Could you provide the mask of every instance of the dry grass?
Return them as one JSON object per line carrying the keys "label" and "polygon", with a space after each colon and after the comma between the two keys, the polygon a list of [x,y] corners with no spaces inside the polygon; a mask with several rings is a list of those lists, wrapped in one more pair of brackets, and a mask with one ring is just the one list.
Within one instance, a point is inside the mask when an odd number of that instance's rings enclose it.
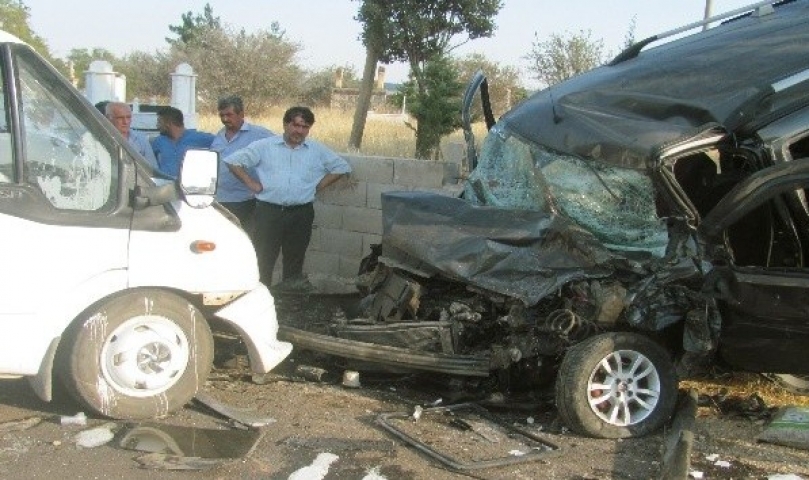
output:
{"label": "dry grass", "polygon": [[[349,152],[348,146],[353,120],[353,111],[346,111],[324,108],[313,110],[317,121],[310,133],[310,137],[323,143],[335,151],[342,153],[357,153],[368,156],[380,156],[398,158],[413,158],[415,150],[415,131],[403,122],[394,120],[369,118],[366,122],[361,148],[358,152]],[[284,109],[278,108],[268,114],[253,118],[248,117],[248,121],[265,127],[277,133],[282,131],[282,118]],[[217,115],[199,115],[198,128],[203,131],[216,132],[222,127]],[[463,133],[459,131],[442,140],[442,144],[453,142],[463,143]],[[483,125],[475,125],[475,133],[479,142],[485,134]]]}
{"label": "dry grass", "polygon": [[778,384],[759,375],[746,373],[735,373],[725,377],[713,379],[708,379],[697,381],[684,381],[680,383],[680,387],[686,389],[695,389],[699,394],[713,396],[725,392],[730,396],[741,398],[747,398],[756,393],[770,407],[793,405],[809,407],[809,396],[800,396],[792,394],[781,388]]}

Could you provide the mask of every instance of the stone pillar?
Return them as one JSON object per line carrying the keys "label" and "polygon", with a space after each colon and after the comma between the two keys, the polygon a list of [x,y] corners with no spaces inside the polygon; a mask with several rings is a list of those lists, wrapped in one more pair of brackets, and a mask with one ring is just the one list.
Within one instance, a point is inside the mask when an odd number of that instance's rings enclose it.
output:
{"label": "stone pillar", "polygon": [[339,89],[343,87],[343,84],[344,72],[342,67],[338,67],[335,71],[334,80],[334,88],[335,88]]}
{"label": "stone pillar", "polygon": [[93,105],[101,101],[110,101],[108,100],[120,101],[122,97],[116,96],[116,73],[113,71],[112,66],[109,62],[102,60],[96,60],[91,62],[88,69],[85,73],[85,95]]}
{"label": "stone pillar", "polygon": [[171,106],[179,109],[183,112],[184,118],[184,123],[186,128],[197,128],[196,99],[196,75],[190,65],[184,63],[177,66],[174,73],[171,74],[172,83]]}
{"label": "stone pillar", "polygon": [[71,83],[74,87],[76,87],[78,83],[78,79],[76,78],[75,71],[75,66],[73,62],[68,60],[67,64],[69,79]]}
{"label": "stone pillar", "polygon": [[113,99],[120,101],[125,101],[126,97],[126,76],[122,74],[117,74],[116,72],[114,80],[114,88]]}
{"label": "stone pillar", "polygon": [[136,97],[131,101],[132,117],[132,128],[137,130],[153,132],[157,131],[157,124],[156,126],[157,117],[155,112],[141,112],[141,101]]}
{"label": "stone pillar", "polygon": [[377,70],[377,75],[375,87],[378,90],[384,90],[385,88],[385,67],[383,66],[379,66]]}

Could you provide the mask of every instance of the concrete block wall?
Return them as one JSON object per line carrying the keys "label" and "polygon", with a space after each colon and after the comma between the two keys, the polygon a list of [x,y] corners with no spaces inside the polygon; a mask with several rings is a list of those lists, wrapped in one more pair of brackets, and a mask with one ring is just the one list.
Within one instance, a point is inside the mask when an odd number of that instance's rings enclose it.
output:
{"label": "concrete block wall", "polygon": [[370,244],[381,243],[382,227],[381,196],[382,192],[425,190],[448,195],[457,195],[460,190],[460,160],[444,162],[396,158],[343,155],[352,167],[352,174],[318,195],[315,204],[315,219],[312,239],[307,253],[304,269],[306,273],[322,273],[351,279],[356,276],[361,259],[370,253]]}

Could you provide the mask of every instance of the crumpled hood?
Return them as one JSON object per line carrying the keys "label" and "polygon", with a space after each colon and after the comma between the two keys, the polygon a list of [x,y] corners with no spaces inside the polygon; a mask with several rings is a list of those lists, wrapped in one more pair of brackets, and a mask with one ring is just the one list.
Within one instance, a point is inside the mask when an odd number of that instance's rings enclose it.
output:
{"label": "crumpled hood", "polygon": [[383,263],[425,274],[436,274],[523,301],[527,305],[533,305],[565,284],[576,280],[609,276],[616,268],[641,271],[652,256],[644,253],[616,252],[607,249],[589,232],[563,217],[538,211],[511,209],[473,205],[462,199],[422,192],[390,192],[382,194],[383,225]]}

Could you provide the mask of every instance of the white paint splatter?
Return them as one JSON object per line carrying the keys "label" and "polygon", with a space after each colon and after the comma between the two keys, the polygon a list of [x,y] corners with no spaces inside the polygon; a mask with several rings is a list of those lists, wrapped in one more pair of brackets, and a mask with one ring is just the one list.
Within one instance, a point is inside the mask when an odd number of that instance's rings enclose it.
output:
{"label": "white paint splatter", "polygon": [[108,423],[98,427],[82,431],[75,435],[74,439],[77,446],[85,448],[94,448],[106,444],[114,438],[113,428],[115,428],[115,423]]}
{"label": "white paint splatter", "polygon": [[364,480],[387,480],[387,478],[379,473],[380,467],[379,468],[378,466],[373,468],[366,472],[366,475],[361,479]]}
{"label": "white paint splatter", "polygon": [[56,142],[51,152],[52,158],[42,164],[51,166],[36,177],[37,182],[46,197],[56,208],[89,211],[98,210],[108,202],[111,193],[112,173],[112,156],[89,132],[85,132],[77,143],[72,145]]}
{"label": "white paint splatter", "polygon": [[189,303],[188,306],[190,312],[192,324],[191,337],[192,335],[191,344],[189,350],[189,357],[188,361],[192,362],[194,369],[194,379],[196,383],[196,389],[199,390],[200,386],[198,382],[200,381],[199,376],[199,366],[200,368],[197,349],[198,345],[197,336],[197,309]]}
{"label": "white paint splatter", "polygon": [[99,375],[97,379],[96,389],[100,403],[99,410],[106,415],[111,416],[114,408],[117,404],[117,392],[113,389],[102,375]]}
{"label": "white paint splatter", "polygon": [[152,311],[154,306],[154,300],[150,297],[148,296],[144,296],[144,316],[148,316],[152,315]]}
{"label": "white paint splatter", "polygon": [[322,480],[329,472],[330,465],[339,459],[339,456],[329,453],[320,453],[316,458],[311,465],[299,469],[292,473],[288,478],[288,480]]}
{"label": "white paint splatter", "polygon": [[102,311],[97,313],[87,320],[82,328],[89,330],[90,334],[90,339],[93,344],[97,344],[99,341],[103,342],[105,337],[108,323],[106,313]]}

